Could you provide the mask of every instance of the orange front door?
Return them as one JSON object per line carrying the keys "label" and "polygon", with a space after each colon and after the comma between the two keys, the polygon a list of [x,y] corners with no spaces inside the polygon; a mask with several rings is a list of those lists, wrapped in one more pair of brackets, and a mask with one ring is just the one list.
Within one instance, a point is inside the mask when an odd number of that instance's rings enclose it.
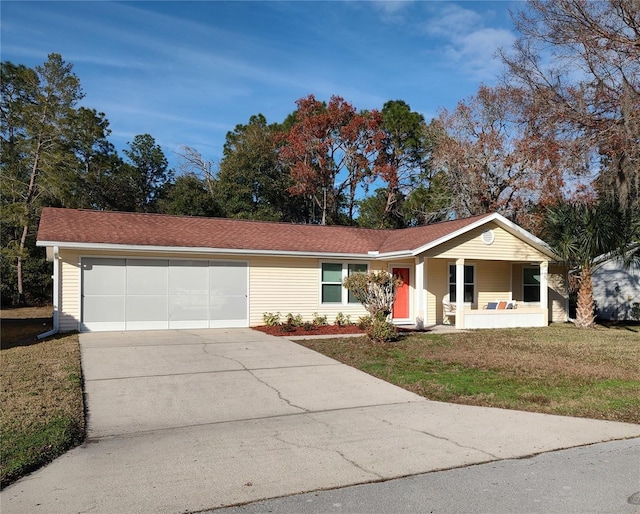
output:
{"label": "orange front door", "polygon": [[409,268],[392,268],[392,274],[400,278],[403,283],[397,288],[397,295],[393,307],[392,315],[393,319],[407,319],[410,317],[409,294]]}

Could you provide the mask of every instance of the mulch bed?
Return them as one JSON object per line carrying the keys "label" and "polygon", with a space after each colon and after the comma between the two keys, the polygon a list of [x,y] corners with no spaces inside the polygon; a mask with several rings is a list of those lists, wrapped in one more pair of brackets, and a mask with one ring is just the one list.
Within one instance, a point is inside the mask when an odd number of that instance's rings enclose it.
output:
{"label": "mulch bed", "polygon": [[334,325],[314,326],[310,328],[300,327],[291,327],[283,325],[278,326],[262,326],[252,327],[256,330],[275,336],[305,336],[328,335],[363,334],[366,332],[355,325],[348,325],[342,326]]}
{"label": "mulch bed", "polygon": [[[281,325],[277,326],[260,326],[252,327],[253,329],[275,336],[287,336],[285,337],[297,336],[337,335],[336,336],[352,334],[365,334],[365,330],[360,329],[357,325],[349,325],[341,326],[335,325],[313,326],[312,328],[298,327],[292,327]],[[412,328],[402,327],[397,327],[398,332],[425,332],[425,330],[420,330]]]}

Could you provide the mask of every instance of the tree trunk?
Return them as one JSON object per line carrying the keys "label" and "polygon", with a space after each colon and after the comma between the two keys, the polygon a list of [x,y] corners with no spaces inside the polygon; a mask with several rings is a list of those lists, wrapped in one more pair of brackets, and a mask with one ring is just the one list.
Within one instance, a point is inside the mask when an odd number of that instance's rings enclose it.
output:
{"label": "tree trunk", "polygon": [[589,328],[593,326],[595,319],[593,294],[592,275],[590,267],[586,267],[581,270],[580,284],[578,292],[576,318],[575,324],[579,328]]}
{"label": "tree trunk", "polygon": [[38,170],[42,145],[40,137],[37,144],[31,172],[29,185],[24,204],[24,224],[20,240],[18,257],[17,258],[17,286],[19,298],[18,301],[19,305],[24,306],[26,302],[23,285],[23,264],[26,241],[30,225],[32,203],[34,199],[36,190],[36,179]]}

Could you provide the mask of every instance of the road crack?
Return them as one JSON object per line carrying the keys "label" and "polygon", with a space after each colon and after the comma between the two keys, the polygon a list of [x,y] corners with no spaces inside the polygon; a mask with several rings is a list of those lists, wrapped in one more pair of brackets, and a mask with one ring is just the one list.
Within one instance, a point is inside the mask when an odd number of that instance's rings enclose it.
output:
{"label": "road crack", "polygon": [[395,428],[402,428],[409,431],[418,433],[432,437],[436,439],[445,441],[456,446],[460,448],[469,450],[473,450],[497,460],[502,460],[503,458],[481,449],[473,446],[463,445],[456,441],[451,439],[444,436],[437,435],[424,430],[417,429],[403,425],[398,425],[386,419],[373,416],[376,419],[386,424]]}
{"label": "road crack", "polygon": [[[347,463],[366,474],[372,475],[383,481],[385,477],[375,472],[365,468],[354,460],[349,458],[345,453],[335,448],[322,447],[308,444],[303,444],[287,440],[278,432],[273,436],[277,441],[302,449],[310,449],[328,453],[332,453],[337,455]],[[316,418],[311,417],[313,420],[317,422]]]}

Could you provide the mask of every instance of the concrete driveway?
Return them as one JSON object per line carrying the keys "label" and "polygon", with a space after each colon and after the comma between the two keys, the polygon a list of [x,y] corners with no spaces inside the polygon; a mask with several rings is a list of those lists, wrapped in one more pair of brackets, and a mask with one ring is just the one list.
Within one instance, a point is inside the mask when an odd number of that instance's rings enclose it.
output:
{"label": "concrete driveway", "polygon": [[85,444],[4,490],[1,496],[2,513],[27,512],[164,512],[171,513],[196,511],[302,492],[368,482],[532,454],[615,439],[640,436],[640,426],[635,425],[431,402],[290,342],[247,329],[82,334],[80,338],[88,406],[88,438]]}

